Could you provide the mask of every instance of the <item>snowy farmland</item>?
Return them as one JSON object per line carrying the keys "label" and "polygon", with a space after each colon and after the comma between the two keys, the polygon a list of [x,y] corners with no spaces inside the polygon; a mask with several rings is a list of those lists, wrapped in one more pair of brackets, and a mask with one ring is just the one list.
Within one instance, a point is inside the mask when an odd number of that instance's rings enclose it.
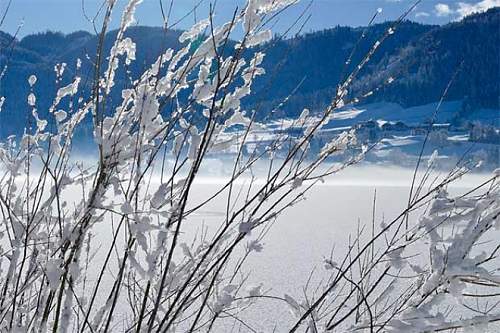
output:
{"label": "snowy farmland", "polygon": [[[427,140],[423,154],[428,159],[436,149],[439,155],[440,166],[445,169],[451,169],[456,162],[464,158],[464,152],[467,151],[466,158],[481,163],[483,169],[492,170],[497,167],[500,156],[500,133],[498,129],[500,125],[500,112],[495,109],[480,109],[462,120],[460,125],[455,123],[461,109],[462,101],[453,101],[440,104],[434,103],[408,108],[404,108],[394,103],[376,103],[363,105],[347,106],[335,111],[319,130],[310,144],[313,151],[318,151],[327,143],[343,132],[353,130],[356,134],[358,143],[372,147],[371,152],[365,157],[367,161],[412,168],[417,162],[423,143]],[[247,152],[264,151],[269,144],[284,134],[300,137],[307,128],[319,121],[320,117],[308,110],[303,111],[304,117],[309,116],[307,121],[286,118],[270,122],[265,128],[256,128],[249,132],[245,146]],[[244,131],[234,131],[218,138],[226,147],[218,151],[219,156],[223,154],[233,155],[237,152],[238,142],[244,135]],[[433,125],[429,126],[431,118]],[[486,127],[489,131],[486,135]]]}

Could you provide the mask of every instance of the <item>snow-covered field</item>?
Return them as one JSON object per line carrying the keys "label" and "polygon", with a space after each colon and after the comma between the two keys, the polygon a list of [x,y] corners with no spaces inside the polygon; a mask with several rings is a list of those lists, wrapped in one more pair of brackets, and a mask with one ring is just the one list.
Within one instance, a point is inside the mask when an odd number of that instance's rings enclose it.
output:
{"label": "snow-covered field", "polygon": [[[282,296],[286,293],[300,299],[304,294],[303,288],[307,284],[310,274],[314,273],[310,289],[323,278],[327,277],[330,272],[324,269],[324,259],[329,257],[334,248],[334,257],[340,260],[347,251],[349,236],[355,236],[359,225],[370,225],[372,220],[373,197],[376,189],[376,220],[377,225],[384,221],[390,221],[401,213],[407,205],[410,184],[413,170],[396,167],[386,167],[371,166],[349,168],[343,172],[327,179],[325,183],[314,187],[309,193],[306,200],[289,209],[284,215],[280,216],[263,241],[265,249],[249,258],[245,271],[251,274],[249,280],[254,284],[263,284],[263,288],[273,295]],[[280,302],[262,302],[258,307],[250,309],[247,315],[252,323],[258,323],[258,332],[286,332],[294,318],[287,307],[283,307]],[[212,209],[194,217],[191,223],[196,225],[217,223],[224,215],[225,202],[216,202]],[[490,174],[474,174],[466,177],[450,188],[451,193],[462,193],[486,179]],[[195,193],[199,200],[214,190],[214,179],[207,178],[204,184],[199,184]],[[428,249],[423,249],[421,256],[428,256]],[[418,218],[418,214],[414,214],[410,216],[414,220]],[[226,326],[225,332],[232,332]]]}
{"label": "snow-covered field", "polygon": [[[342,172],[326,179],[325,183],[317,185],[307,194],[306,199],[292,207],[279,217],[262,242],[263,250],[250,256],[243,269],[244,274],[248,274],[248,283],[255,286],[260,285],[270,295],[282,297],[285,293],[301,299],[311,273],[314,272],[310,284],[313,286],[330,273],[324,269],[324,260],[333,252],[340,259],[346,253],[349,237],[354,235],[360,225],[371,225],[374,194],[376,190],[375,218],[377,225],[385,221],[389,221],[399,215],[407,204],[410,184],[413,170],[397,167],[363,166],[349,168]],[[259,332],[286,332],[294,318],[289,309],[280,302],[270,300],[259,303],[240,316],[247,320]],[[225,216],[226,202],[223,196],[188,218],[183,233],[183,241],[189,242],[205,228],[210,231],[223,223]],[[212,160],[214,170],[211,174],[200,177],[192,191],[191,205],[195,206],[214,193],[224,182],[225,174],[219,161]],[[450,188],[450,192],[461,193],[487,179],[490,174],[471,174],[460,180]],[[95,231],[96,240],[108,245],[110,241],[109,234],[116,225],[108,221],[97,226]],[[233,326],[234,320],[221,321],[216,332],[232,332],[237,329]],[[97,270],[104,257],[104,252],[98,252],[92,261],[92,267]],[[244,179],[237,183],[244,188],[247,183]],[[108,292],[111,285],[105,283],[104,291]],[[418,217],[417,213],[410,216],[413,221]],[[427,257],[426,249],[420,254]],[[249,241],[257,236],[251,234]]]}

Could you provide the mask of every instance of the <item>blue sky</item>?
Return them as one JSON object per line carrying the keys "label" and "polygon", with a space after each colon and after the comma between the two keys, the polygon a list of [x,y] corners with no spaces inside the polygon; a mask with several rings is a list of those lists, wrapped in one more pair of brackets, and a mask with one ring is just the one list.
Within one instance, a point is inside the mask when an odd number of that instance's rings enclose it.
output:
{"label": "blue sky", "polygon": [[[300,4],[289,10],[281,16],[275,27],[276,32],[284,31],[311,2],[309,12],[312,16],[305,27],[305,31],[319,30],[339,25],[357,26],[366,24],[378,7],[384,9],[377,21],[393,20],[408,8],[415,0],[311,0],[301,0]],[[82,0],[12,0],[11,6],[3,25],[0,29],[13,34],[21,22],[24,22],[20,32],[20,36],[47,30],[60,31],[67,33],[78,30],[92,30],[92,26],[84,17],[82,7]],[[419,22],[435,24],[441,24],[456,20],[472,11],[480,11],[493,6],[500,6],[500,0],[424,0],[408,18]],[[145,0],[140,6],[136,15],[138,24],[153,26],[161,25],[162,19],[159,8],[159,0]],[[217,0],[216,21],[228,20],[236,7],[243,4],[245,0]],[[199,0],[174,0],[173,20],[177,19],[185,15]],[[103,0],[83,0],[88,16],[95,14]],[[206,16],[211,0],[205,0],[196,12],[198,18]],[[128,1],[118,0],[119,4],[114,16],[112,28],[117,26],[119,19],[119,11]],[[195,17],[191,15],[178,25],[178,28],[185,28],[194,22]],[[0,8],[3,12],[9,0],[0,0]],[[170,0],[162,0],[165,7],[169,6]]]}

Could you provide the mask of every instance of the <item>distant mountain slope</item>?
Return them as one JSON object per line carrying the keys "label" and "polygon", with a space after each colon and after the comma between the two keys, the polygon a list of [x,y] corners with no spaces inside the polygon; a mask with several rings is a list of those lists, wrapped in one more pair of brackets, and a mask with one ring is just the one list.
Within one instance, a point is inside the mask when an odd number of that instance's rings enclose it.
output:
{"label": "distant mountain slope", "polygon": [[[5,96],[6,100],[0,114],[0,136],[20,132],[24,128],[29,108],[26,102],[29,91],[27,79],[31,74],[36,74],[38,81],[34,88],[37,99],[37,106],[42,116],[51,105],[57,89],[56,77],[54,67],[58,63],[68,63],[60,85],[66,84],[74,77],[77,59],[81,59],[82,65],[78,73],[82,78],[83,94],[88,93],[93,73],[93,65],[92,61],[95,57],[98,40],[96,36],[86,32],[77,32],[66,35],[60,33],[48,32],[27,36],[18,41],[8,34],[0,32],[0,68],[8,67],[0,82],[0,96]],[[148,65],[152,63],[164,48],[171,47],[175,49],[180,47],[178,40],[181,32],[173,30],[166,33],[161,28],[145,27],[132,27],[125,33],[137,43],[136,59],[128,69],[133,77],[137,77]],[[106,35],[104,45],[104,54],[108,54],[116,37],[116,31],[111,31]],[[125,86],[128,82],[125,71],[119,70],[116,79],[118,88]],[[111,99],[118,100],[121,96],[117,88]]]}
{"label": "distant mountain slope", "polygon": [[[447,100],[460,100],[466,98],[472,110],[483,107],[499,109],[500,55],[500,8],[492,8],[488,12],[470,16],[461,21],[442,26],[431,26],[405,22],[381,46],[364,71],[354,83],[351,90],[351,97],[357,97],[370,91],[376,92],[362,102],[392,102],[408,107],[425,104],[438,101],[454,73],[459,70],[447,96]],[[290,46],[288,58],[285,62],[286,71],[278,76],[268,93],[276,99],[265,97],[264,110],[276,105],[283,98],[304,78],[303,84],[283,108],[284,114],[295,115],[305,107],[320,109],[330,102],[341,76],[344,62],[361,33],[361,29],[340,27],[333,29],[315,33],[279,43],[268,52],[267,65],[275,64],[280,57],[275,53],[285,54],[284,45]],[[368,29],[366,39],[362,41],[352,64],[356,65],[368,49],[389,27],[387,23],[374,26]],[[386,84],[389,78],[395,78],[391,85]]]}
{"label": "distant mountain slope", "polygon": [[378,64],[371,73],[360,79],[358,87],[362,87],[366,90],[380,83],[389,77],[398,78],[395,82],[378,92],[372,99],[396,102],[406,106],[419,105],[438,100],[456,70],[457,74],[450,88],[447,99],[461,99],[466,96],[477,106],[498,108],[500,95],[499,89],[500,73],[500,8],[494,8],[483,14],[467,17],[461,21],[432,29],[410,43],[395,54],[386,56]]}
{"label": "distant mountain slope", "polygon": [[[336,86],[362,59],[376,41],[377,41],[393,23],[387,22],[367,28],[338,27],[297,37],[289,40],[279,41],[274,44],[266,51],[267,55],[264,62],[264,67],[268,68],[268,72],[279,64],[279,75],[265,77],[264,80],[271,80],[271,82],[259,82],[256,87],[263,88],[264,95],[258,93],[255,97],[264,100],[265,110],[275,106],[286,97],[300,84],[299,88],[283,107],[282,112],[289,116],[299,114],[303,108],[320,109],[330,102],[331,98],[335,95]],[[376,64],[389,55],[395,54],[410,43],[435,27],[407,21],[401,24],[397,32],[383,43],[368,65],[363,73],[372,73]],[[358,41],[360,41],[355,52],[350,66],[346,68],[345,63]],[[364,30],[367,37],[360,40]],[[253,105],[257,105],[256,101],[249,101]]]}
{"label": "distant mountain slope", "polygon": [[[466,99],[471,111],[477,108],[499,108],[500,8],[494,8],[485,13],[473,15],[461,21],[442,26],[423,25],[411,22],[403,22],[394,33],[382,45],[351,89],[351,96],[357,96],[378,87],[383,87],[363,102],[394,102],[406,107],[425,104],[437,101],[456,70],[462,64],[448,95],[449,100]],[[268,112],[297,88],[294,94],[275,116],[291,116],[301,112],[302,108],[320,109],[330,102],[338,84],[351,68],[345,68],[345,62],[364,30],[367,36],[359,44],[351,66],[356,65],[373,43],[378,40],[392,24],[387,22],[366,28],[338,27],[323,31],[310,33],[286,40],[275,39],[262,48],[267,54],[264,62],[268,75],[257,80],[254,88],[256,93],[244,101],[245,107],[257,110],[260,118],[268,117]],[[76,58],[81,58],[83,64],[79,74],[83,77],[82,83],[88,87],[97,41],[97,37],[86,32],[77,32],[66,35],[50,32],[33,35],[17,40],[8,34],[0,32],[0,67],[7,66],[7,70],[0,81],[0,95],[7,97],[0,116],[0,135],[20,131],[25,126],[27,115],[26,97],[29,91],[27,76],[37,74],[39,81],[35,88],[38,108],[43,111],[49,107],[56,90],[54,67],[55,63],[64,62],[68,64],[62,84],[74,75]],[[178,48],[180,31],[170,31],[166,34],[161,28],[143,27],[133,27],[127,33],[137,44],[137,59],[128,69],[132,78],[136,78],[142,70],[152,62],[165,47]],[[116,34],[116,30],[106,34],[105,52],[108,53]],[[123,70],[117,76],[117,86],[127,85],[126,74]],[[391,76],[396,80],[389,85],[383,85]],[[120,100],[118,94],[111,99]]]}

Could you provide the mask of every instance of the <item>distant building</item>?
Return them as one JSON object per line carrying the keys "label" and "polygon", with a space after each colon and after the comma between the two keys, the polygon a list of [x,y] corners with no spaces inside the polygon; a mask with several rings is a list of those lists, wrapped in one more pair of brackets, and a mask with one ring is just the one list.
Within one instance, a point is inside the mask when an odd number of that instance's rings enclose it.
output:
{"label": "distant building", "polygon": [[407,133],[410,131],[410,127],[400,121],[396,121],[398,122],[386,122],[381,125],[382,135],[384,137],[389,137],[393,135],[400,134],[403,132]]}
{"label": "distant building", "polygon": [[378,140],[378,139],[380,135],[380,130],[379,123],[373,120],[369,120],[369,121],[362,122],[355,125],[354,128],[356,132],[356,135],[359,140],[363,142],[372,142]]}
{"label": "distant building", "polygon": [[469,141],[476,142],[494,144],[500,144],[500,129],[494,127],[494,126],[479,124],[481,123],[471,123],[469,131]]}

